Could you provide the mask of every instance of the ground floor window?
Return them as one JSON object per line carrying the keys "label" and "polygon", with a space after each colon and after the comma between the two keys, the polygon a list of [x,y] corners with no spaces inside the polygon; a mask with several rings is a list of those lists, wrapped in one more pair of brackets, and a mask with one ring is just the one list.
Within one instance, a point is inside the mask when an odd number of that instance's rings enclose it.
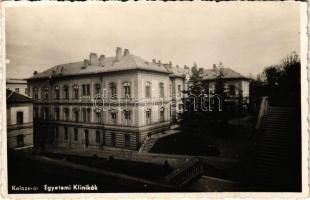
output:
{"label": "ground floor window", "polygon": [[55,127],[55,138],[59,138],[59,127]]}
{"label": "ground floor window", "polygon": [[114,146],[116,145],[116,137],[115,133],[111,133],[111,145]]}
{"label": "ground floor window", "polygon": [[23,146],[24,146],[24,135],[20,134],[21,135],[17,135],[17,146],[20,146],[18,147]]}
{"label": "ground floor window", "polygon": [[74,140],[77,141],[78,141],[78,129],[76,128],[74,128]]}
{"label": "ground floor window", "polygon": [[96,131],[96,143],[100,143],[100,131]]}
{"label": "ground floor window", "polygon": [[125,147],[128,147],[126,148],[130,147],[130,135],[126,134],[125,137]]}
{"label": "ground floor window", "polygon": [[86,130],[84,130],[85,136],[85,147],[87,148],[89,145],[89,132],[86,128]]}
{"label": "ground floor window", "polygon": [[64,140],[68,140],[68,127],[64,127]]}

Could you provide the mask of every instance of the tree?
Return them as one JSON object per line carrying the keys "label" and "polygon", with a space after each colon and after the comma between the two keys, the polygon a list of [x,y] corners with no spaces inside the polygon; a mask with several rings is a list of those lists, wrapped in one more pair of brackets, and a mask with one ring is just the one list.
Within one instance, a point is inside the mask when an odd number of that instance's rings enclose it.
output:
{"label": "tree", "polygon": [[278,106],[295,106],[293,105],[300,106],[300,97],[301,93],[300,89],[300,60],[298,55],[294,52],[286,57],[277,65],[272,66],[265,68],[264,73],[263,71],[263,76],[265,76],[265,81],[268,87],[267,88],[266,95],[270,96],[271,103]]}

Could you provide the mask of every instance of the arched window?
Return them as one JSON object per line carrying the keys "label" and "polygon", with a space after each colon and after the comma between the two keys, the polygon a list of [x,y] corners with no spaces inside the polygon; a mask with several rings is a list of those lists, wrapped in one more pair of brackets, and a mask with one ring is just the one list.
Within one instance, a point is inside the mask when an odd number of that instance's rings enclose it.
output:
{"label": "arched window", "polygon": [[145,87],[145,97],[147,98],[151,98],[151,82],[149,81],[147,81]]}

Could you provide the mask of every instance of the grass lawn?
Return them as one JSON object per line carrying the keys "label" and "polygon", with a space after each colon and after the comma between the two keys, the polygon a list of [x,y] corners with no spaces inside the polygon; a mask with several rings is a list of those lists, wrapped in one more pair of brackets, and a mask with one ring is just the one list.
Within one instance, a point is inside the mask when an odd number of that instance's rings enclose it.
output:
{"label": "grass lawn", "polygon": [[182,133],[178,133],[178,134],[171,135],[159,139],[150,151],[152,153],[156,153],[177,154],[189,155],[204,156],[212,156],[219,155],[219,151],[210,141],[206,139],[202,139],[198,138],[193,135],[186,134]]}

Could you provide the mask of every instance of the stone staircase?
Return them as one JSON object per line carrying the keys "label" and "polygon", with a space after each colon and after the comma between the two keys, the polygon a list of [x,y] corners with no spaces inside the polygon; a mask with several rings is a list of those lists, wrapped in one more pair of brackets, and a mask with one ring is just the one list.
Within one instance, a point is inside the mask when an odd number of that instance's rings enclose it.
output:
{"label": "stone staircase", "polygon": [[300,114],[295,109],[288,107],[268,107],[264,116],[262,119],[261,124],[259,128],[254,151],[254,172],[253,181],[256,186],[260,187],[261,190],[282,191],[292,189],[292,184],[299,185],[294,183],[298,180],[298,166],[300,166],[300,161],[298,153],[300,148],[298,138],[300,139],[300,131],[296,114]]}
{"label": "stone staircase", "polygon": [[149,152],[159,138],[158,137],[154,138],[156,137],[150,137],[152,138],[147,138],[143,145],[141,147],[139,151],[140,152]]}

